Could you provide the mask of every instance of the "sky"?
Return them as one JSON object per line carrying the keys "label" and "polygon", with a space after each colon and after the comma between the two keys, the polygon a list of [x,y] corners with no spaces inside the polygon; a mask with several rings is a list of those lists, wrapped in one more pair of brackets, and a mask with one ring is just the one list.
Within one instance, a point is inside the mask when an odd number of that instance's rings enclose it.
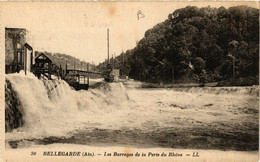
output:
{"label": "sky", "polygon": [[[231,6],[244,5],[258,8],[259,2],[204,2],[205,3],[185,1],[187,2],[3,2],[1,8],[2,9],[1,18],[2,22],[1,27],[18,28],[26,28],[28,32],[27,42],[33,47],[34,51],[47,51],[53,53],[64,53],[78,58],[85,61],[97,64],[104,61],[107,57],[107,30],[109,27],[109,49],[110,55],[118,55],[123,51],[134,48],[137,42],[144,37],[145,31],[151,28],[155,25],[167,19],[169,14],[180,8],[186,7],[188,5],[202,7],[206,7],[210,5],[212,7],[218,7],[223,6],[227,8]],[[137,18],[138,12],[144,14],[143,18]]]}

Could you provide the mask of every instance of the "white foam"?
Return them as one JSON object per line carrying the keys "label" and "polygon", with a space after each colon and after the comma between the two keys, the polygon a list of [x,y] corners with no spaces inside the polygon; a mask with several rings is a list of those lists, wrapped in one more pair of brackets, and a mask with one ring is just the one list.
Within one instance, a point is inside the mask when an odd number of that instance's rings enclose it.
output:
{"label": "white foam", "polygon": [[[187,128],[192,127],[191,123],[201,123],[205,124],[212,123],[228,123],[231,125],[238,125],[242,123],[250,123],[252,124],[244,126],[250,128],[258,124],[258,114],[249,114],[241,112],[247,109],[251,111],[253,109],[258,111],[258,96],[247,93],[252,88],[240,88],[238,93],[224,93],[224,89],[218,88],[207,90],[207,88],[197,89],[194,88],[185,92],[168,89],[126,89],[122,83],[102,83],[99,87],[95,89],[75,91],[64,81],[58,80],[46,80],[42,81],[33,76],[28,77],[23,74],[9,74],[5,77],[10,81],[20,100],[21,100],[24,111],[24,118],[25,122],[24,126],[9,133],[6,133],[6,139],[11,140],[29,138],[41,138],[51,136],[65,136],[79,129],[83,130],[88,128],[121,129],[126,126],[129,129],[134,129],[149,130],[174,127],[178,128]],[[254,90],[259,87],[253,87]],[[215,91],[220,93],[213,93]]]}
{"label": "white foam", "polygon": [[105,84],[101,87],[99,89],[87,91],[82,90],[78,91],[73,90],[65,81],[59,80],[38,80],[33,74],[15,73],[17,74],[9,74],[5,77],[10,81],[22,104],[25,124],[20,128],[14,130],[6,135],[7,139],[36,138],[34,137],[40,138],[50,136],[65,136],[71,131],[85,127],[85,123],[93,123],[96,121],[101,123],[100,117],[105,117],[107,113],[112,111],[113,105],[118,105],[119,100],[126,100],[122,84],[118,83]]}

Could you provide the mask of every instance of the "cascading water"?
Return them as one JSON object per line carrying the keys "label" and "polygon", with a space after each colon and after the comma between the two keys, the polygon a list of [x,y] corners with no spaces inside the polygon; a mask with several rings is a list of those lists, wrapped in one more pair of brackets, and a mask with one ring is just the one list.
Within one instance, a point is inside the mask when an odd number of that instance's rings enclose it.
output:
{"label": "cascading water", "polygon": [[[171,89],[161,88],[157,89],[125,87],[122,83],[108,83],[102,82],[94,89],[75,91],[65,81],[59,80],[39,80],[30,73],[26,76],[23,73],[6,75],[6,120],[7,126],[6,141],[32,140],[40,142],[46,138],[54,142],[53,137],[62,142],[69,142],[81,144],[87,144],[100,142],[105,143],[111,141],[118,144],[147,145],[186,148],[224,149],[226,148],[230,149],[255,150],[259,146],[255,143],[258,139],[258,103],[259,97],[258,90],[258,86],[248,87],[215,87],[177,88]],[[222,145],[222,143],[229,143],[233,139],[232,145]],[[132,85],[136,82],[134,82],[126,85]]]}
{"label": "cascading water", "polygon": [[[9,124],[6,131],[9,131],[15,128],[19,128],[14,130],[7,136],[13,139],[18,138],[28,138],[52,136],[63,136],[73,130],[84,126],[84,122],[88,122],[92,115],[103,114],[112,110],[107,109],[112,105],[116,105],[120,99],[127,98],[123,85],[120,83],[102,84],[98,89],[87,91],[74,91],[64,80],[38,80],[32,73],[25,76],[23,72],[18,73],[20,74],[10,74],[6,75],[6,113],[7,111],[6,121],[8,121],[16,116],[10,117],[13,115],[9,109],[11,108],[15,109],[14,112],[17,112],[18,119],[19,123],[14,126]],[[7,97],[13,94],[15,97]],[[114,93],[110,93],[113,88]],[[16,103],[12,104],[9,103]]]}

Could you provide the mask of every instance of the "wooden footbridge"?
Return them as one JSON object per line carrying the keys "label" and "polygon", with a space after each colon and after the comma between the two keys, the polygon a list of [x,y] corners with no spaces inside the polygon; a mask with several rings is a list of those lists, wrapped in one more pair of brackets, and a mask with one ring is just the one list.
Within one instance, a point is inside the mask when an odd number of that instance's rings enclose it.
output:
{"label": "wooden footbridge", "polygon": [[[89,86],[89,78],[91,77],[95,77],[100,76],[98,77],[103,77],[103,74],[98,72],[88,71],[72,69],[66,69],[66,71],[65,80],[72,86],[73,86],[76,90],[85,89],[87,90]],[[87,78],[87,82],[86,80]]]}
{"label": "wooden footbridge", "polygon": [[[61,78],[65,80],[68,84],[72,86],[77,90],[84,89],[88,89],[89,85],[89,77],[104,77],[105,81],[110,82],[114,81],[114,76],[119,76],[119,71],[117,72],[118,74],[113,74],[112,69],[113,69],[111,65],[109,63],[109,29],[107,29],[107,40],[108,58],[108,62],[106,70],[104,73],[98,72],[89,71],[89,67],[87,67],[87,70],[76,70],[74,65],[74,69],[68,69],[67,66],[67,61],[66,63],[65,72],[62,68],[60,64],[60,66],[58,66],[52,63],[52,60],[42,53],[35,60],[35,65],[33,65],[32,70],[35,75],[39,77],[37,78],[43,77],[47,77],[45,78],[51,79],[52,75],[56,75],[59,78]],[[87,78],[87,84],[85,80],[85,79]],[[83,79],[83,83],[81,83],[82,78]]]}
{"label": "wooden footbridge", "polygon": [[64,80],[71,86],[75,88],[77,90],[84,89],[88,89],[89,85],[89,78],[92,77],[104,77],[104,74],[100,72],[89,71],[89,67],[88,70],[84,70],[68,69],[67,66],[67,62],[66,65],[65,70],[62,69],[61,65],[59,66],[55,65],[46,55],[42,54],[41,54],[35,59],[35,63],[32,67],[32,71],[39,79],[42,77],[51,80],[53,79],[52,76],[55,76]]}
{"label": "wooden footbridge", "polygon": [[102,73],[98,72],[89,71],[79,70],[71,69],[67,69],[66,72],[67,75],[74,76],[85,76],[85,77],[89,76],[104,75]]}

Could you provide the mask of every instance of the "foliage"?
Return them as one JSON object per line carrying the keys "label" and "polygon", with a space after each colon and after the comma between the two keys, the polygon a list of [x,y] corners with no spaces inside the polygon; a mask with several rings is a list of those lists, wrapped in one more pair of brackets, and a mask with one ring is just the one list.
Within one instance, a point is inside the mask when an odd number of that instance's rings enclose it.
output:
{"label": "foliage", "polygon": [[[217,8],[206,7],[202,8],[190,6],[176,10],[167,17],[169,18],[146,31],[144,37],[139,41],[134,49],[128,50],[110,61],[114,61],[114,68],[119,68],[122,75],[126,75],[138,80],[152,82],[176,82],[185,80],[186,74],[192,70],[194,74],[190,77],[192,81],[201,83],[243,78],[251,77],[258,78],[259,72],[258,63],[259,65],[259,10],[251,7],[243,6],[231,7],[227,9],[223,7]],[[105,68],[106,62],[99,65],[99,68]],[[235,71],[233,77],[233,68]]]}
{"label": "foliage", "polygon": [[60,67],[61,66],[64,71],[66,67],[66,61],[67,63],[67,68],[70,69],[74,69],[74,65],[75,65],[75,69],[80,70],[87,70],[87,66],[89,66],[89,70],[92,71],[96,70],[95,67],[95,65],[93,64],[87,63],[89,62],[82,61],[79,59],[72,56],[66,54],[54,53],[53,54],[45,51],[46,52],[43,52],[35,51],[35,55],[36,57],[43,53],[45,55],[53,61],[51,62]]}

